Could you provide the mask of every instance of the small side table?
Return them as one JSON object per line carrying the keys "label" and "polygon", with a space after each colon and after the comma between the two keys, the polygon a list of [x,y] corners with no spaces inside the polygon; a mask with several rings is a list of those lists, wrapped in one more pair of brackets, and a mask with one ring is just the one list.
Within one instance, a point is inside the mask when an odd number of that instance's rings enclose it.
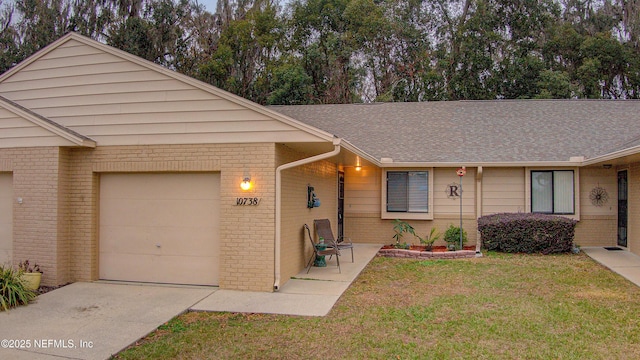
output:
{"label": "small side table", "polygon": [[[319,267],[325,267],[327,266],[324,254],[323,256],[316,256],[316,258],[314,261],[314,266]],[[325,250],[326,250],[327,246],[323,243],[319,243],[315,245],[316,249],[320,251]]]}

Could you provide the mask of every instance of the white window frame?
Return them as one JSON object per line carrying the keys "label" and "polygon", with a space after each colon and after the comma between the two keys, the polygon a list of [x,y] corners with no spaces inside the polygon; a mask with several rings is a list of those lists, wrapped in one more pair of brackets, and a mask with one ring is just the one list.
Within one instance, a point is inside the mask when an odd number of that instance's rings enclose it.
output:
{"label": "white window frame", "polygon": [[526,211],[532,213],[533,213],[532,204],[532,172],[573,171],[573,189],[574,213],[557,213],[535,212],[538,213],[571,218],[580,221],[580,189],[579,185],[580,181],[580,177],[579,168],[575,167],[568,168],[566,167],[547,167],[541,168],[535,167],[537,168],[526,168],[525,190],[526,192]]}
{"label": "white window frame", "polygon": [[[433,220],[433,195],[434,173],[433,168],[388,168],[382,170],[382,180],[381,219],[397,219],[420,220]],[[428,207],[427,212],[406,212],[402,211],[392,212],[387,211],[387,177],[389,172],[427,172],[428,184]]]}

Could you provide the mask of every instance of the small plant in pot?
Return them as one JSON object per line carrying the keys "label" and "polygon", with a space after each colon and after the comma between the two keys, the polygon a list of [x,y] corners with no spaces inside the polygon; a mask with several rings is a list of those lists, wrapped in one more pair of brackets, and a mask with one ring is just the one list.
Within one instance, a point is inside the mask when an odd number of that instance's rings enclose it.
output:
{"label": "small plant in pot", "polygon": [[26,288],[25,284],[21,277],[21,271],[9,266],[0,265],[0,311],[7,311],[11,308],[16,306],[25,305],[35,298],[37,294],[33,291]]}
{"label": "small plant in pot", "polygon": [[401,243],[401,241],[405,233],[408,233],[416,236],[415,230],[411,225],[404,221],[397,219],[393,222],[394,226],[393,229],[395,233],[393,237],[396,241],[393,247],[400,249],[409,249],[411,245],[405,242]]}
{"label": "small plant in pot", "polygon": [[426,249],[424,250],[428,251],[432,251],[432,247],[435,241],[436,241],[440,238],[441,234],[437,231],[436,227],[432,227],[429,234],[428,234],[423,238],[418,235],[416,235],[419,239],[421,244],[425,245]]}
{"label": "small plant in pot", "polygon": [[27,289],[34,291],[38,290],[43,272],[40,267],[36,262],[32,266],[28,260],[24,261],[19,263],[18,266],[18,271]]}
{"label": "small plant in pot", "polygon": [[[450,225],[446,231],[444,235],[444,239],[447,244],[447,249],[451,251],[459,250],[461,249],[460,238],[460,228],[453,225]],[[463,247],[467,242],[467,233],[463,228],[462,233],[462,239]]]}

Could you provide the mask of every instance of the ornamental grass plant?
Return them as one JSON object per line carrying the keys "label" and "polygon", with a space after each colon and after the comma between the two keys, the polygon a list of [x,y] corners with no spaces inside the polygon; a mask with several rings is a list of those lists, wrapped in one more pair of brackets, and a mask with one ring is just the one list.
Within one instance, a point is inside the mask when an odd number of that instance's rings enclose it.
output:
{"label": "ornamental grass plant", "polygon": [[21,277],[22,271],[14,269],[13,267],[9,266],[0,265],[0,310],[6,311],[14,307],[27,304],[37,296],[36,292],[30,290],[25,287],[25,284]]}

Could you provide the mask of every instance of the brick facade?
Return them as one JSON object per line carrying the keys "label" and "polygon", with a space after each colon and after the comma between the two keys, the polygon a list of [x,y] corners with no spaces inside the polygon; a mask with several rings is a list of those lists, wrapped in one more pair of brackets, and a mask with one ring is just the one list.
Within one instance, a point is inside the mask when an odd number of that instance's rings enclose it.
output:
{"label": "brick facade", "polygon": [[[312,253],[311,246],[307,236],[303,231],[303,225],[306,224],[310,226],[312,236],[314,236],[313,219],[328,218],[331,222],[335,237],[337,229],[337,166],[329,161],[319,161],[291,169],[284,170],[282,176],[282,215],[281,246],[281,286],[292,276],[296,275],[306,264]],[[307,156],[296,152],[284,146],[279,146],[278,151],[279,164],[288,163]],[[307,185],[313,186],[316,194],[321,201],[321,206],[316,208],[307,208]]]}
{"label": "brick facade", "polygon": [[13,201],[13,264],[26,260],[40,265],[44,272],[42,283],[46,285],[60,284],[70,281],[68,256],[69,248],[65,236],[68,232],[68,214],[67,197],[69,184],[64,178],[68,169],[67,152],[65,148],[51,147],[34,148],[0,149],[0,161],[3,165],[2,171],[11,171],[13,176],[13,188],[15,199],[21,198],[23,202]]}
{"label": "brick facade", "polygon": [[[221,172],[220,286],[227,289],[271,291],[274,279],[274,230],[275,144],[260,144],[234,144],[127,146],[100,147],[95,149],[77,148],[29,148],[0,150],[0,160],[8,159],[11,168],[2,170],[13,172],[14,193],[23,199],[23,204],[14,204],[14,262],[26,259],[38,262],[44,270],[43,285],[61,284],[69,281],[94,280],[98,278],[98,259],[99,243],[98,234],[99,180],[102,172]],[[247,196],[238,186],[245,175],[250,176],[254,185],[249,196],[261,198],[260,205],[249,207],[235,206],[235,198]]]}

